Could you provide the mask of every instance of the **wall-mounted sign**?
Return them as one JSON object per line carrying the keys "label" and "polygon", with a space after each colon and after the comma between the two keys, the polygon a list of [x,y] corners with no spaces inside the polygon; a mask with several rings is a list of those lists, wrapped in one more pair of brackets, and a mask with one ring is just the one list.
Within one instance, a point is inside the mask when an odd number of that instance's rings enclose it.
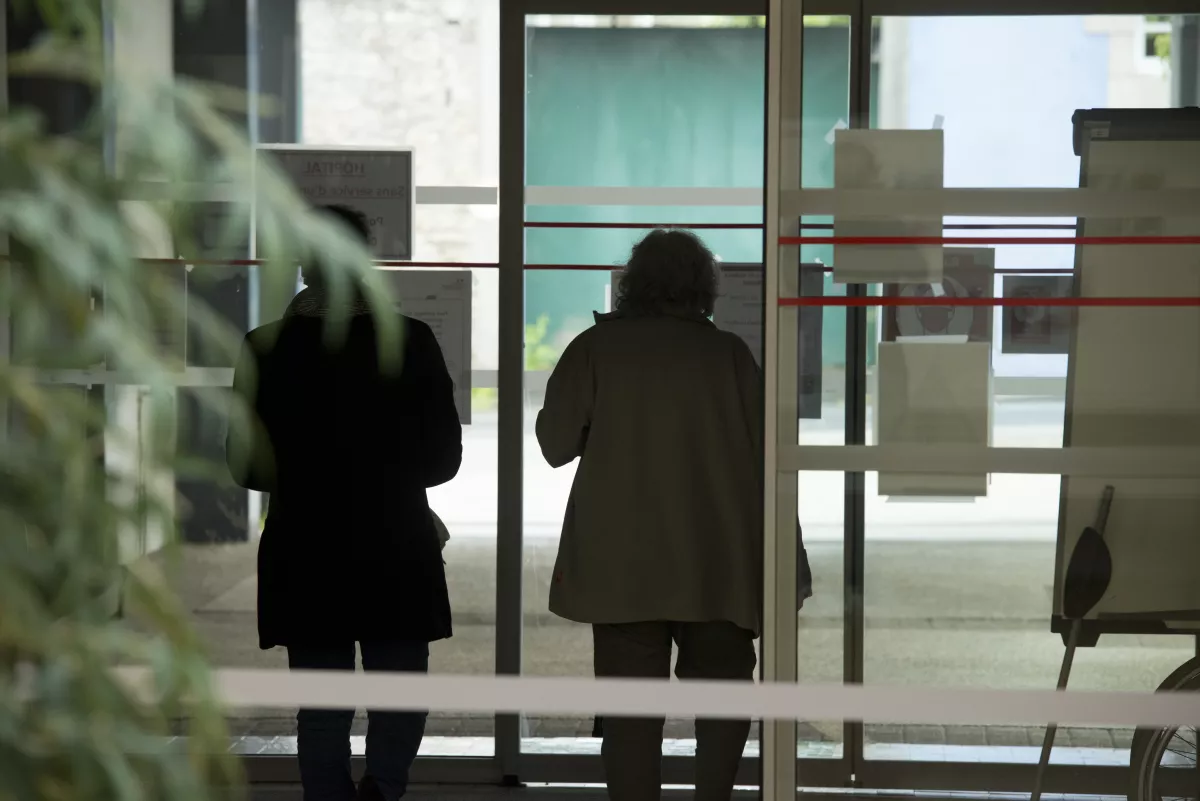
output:
{"label": "wall-mounted sign", "polygon": [[413,174],[413,153],[411,149],[385,149],[325,148],[271,145],[260,148],[259,156],[272,158],[283,173],[291,179],[297,190],[313,205],[345,205],[366,215],[371,228],[371,249],[376,258],[383,260],[409,260],[413,258],[412,227],[414,205]]}

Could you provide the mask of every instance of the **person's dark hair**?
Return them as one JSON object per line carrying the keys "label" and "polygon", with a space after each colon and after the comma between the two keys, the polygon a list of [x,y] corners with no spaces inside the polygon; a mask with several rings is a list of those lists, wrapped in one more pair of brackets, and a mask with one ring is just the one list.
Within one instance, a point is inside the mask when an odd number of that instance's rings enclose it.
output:
{"label": "person's dark hair", "polygon": [[697,236],[687,231],[658,229],[652,232],[634,246],[618,285],[616,304],[617,310],[651,314],[673,311],[680,311],[708,316],[712,314],[717,292],[717,267],[714,255]]}
{"label": "person's dark hair", "polygon": [[[347,235],[361,242],[365,246],[370,244],[370,227],[366,215],[359,211],[343,205],[324,205],[316,208],[316,213],[324,217],[333,224],[343,226]],[[312,287],[319,285],[322,281],[321,270],[311,267],[301,269],[302,279],[307,286]]]}
{"label": "person's dark hair", "polygon": [[347,227],[352,234],[365,245],[370,243],[370,231],[368,219],[365,214],[355,209],[341,205],[327,205],[319,207],[319,212],[331,220],[338,222]]}

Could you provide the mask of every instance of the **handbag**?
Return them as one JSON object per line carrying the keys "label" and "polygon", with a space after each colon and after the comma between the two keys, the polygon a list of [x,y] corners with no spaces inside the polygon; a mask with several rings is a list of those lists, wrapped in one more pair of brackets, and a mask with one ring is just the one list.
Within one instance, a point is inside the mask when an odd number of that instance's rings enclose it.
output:
{"label": "handbag", "polygon": [[812,575],[806,551],[803,546],[799,546],[797,561],[797,611],[802,610],[806,600],[813,596]]}
{"label": "handbag", "polygon": [[430,513],[438,537],[440,548],[444,551],[446,545],[450,539],[450,535],[447,528],[442,520],[431,508]]}

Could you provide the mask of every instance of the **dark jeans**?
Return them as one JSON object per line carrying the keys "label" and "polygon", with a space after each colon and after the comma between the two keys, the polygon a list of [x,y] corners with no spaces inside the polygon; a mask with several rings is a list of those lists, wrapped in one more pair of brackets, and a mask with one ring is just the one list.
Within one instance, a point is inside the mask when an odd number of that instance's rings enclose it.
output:
{"label": "dark jeans", "polygon": [[[726,622],[694,623],[649,622],[593,626],[596,677],[670,679],[673,643],[679,649],[674,673],[681,680],[719,680],[752,681],[757,660],[753,633]],[[661,775],[664,720],[606,717],[602,721],[602,757],[611,801],[658,801],[661,797]],[[750,721],[716,720],[696,721],[696,801],[730,801],[738,769],[751,727]]]}
{"label": "dark jeans", "polygon": [[[355,712],[350,710],[301,709],[298,715],[298,758],[305,801],[353,801],[356,797],[350,766],[350,734]],[[410,767],[417,754],[425,729],[426,713],[368,711],[368,726],[366,752],[367,775],[373,778],[387,801],[394,801],[404,795],[407,788]],[[429,650],[427,642],[360,642],[364,671],[428,672]],[[299,670],[355,670],[355,642],[334,645],[288,646],[289,667]]]}

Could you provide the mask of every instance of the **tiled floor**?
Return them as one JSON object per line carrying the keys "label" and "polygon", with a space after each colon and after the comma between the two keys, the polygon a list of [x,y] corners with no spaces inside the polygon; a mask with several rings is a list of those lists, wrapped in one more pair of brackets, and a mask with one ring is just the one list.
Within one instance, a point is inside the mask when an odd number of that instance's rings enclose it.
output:
{"label": "tiled floor", "polygon": [[[1053,542],[872,542],[865,645],[867,681],[894,685],[1011,688],[1052,687],[1062,655],[1062,639],[1047,632],[1046,620]],[[255,629],[255,549],[254,545],[185,547],[177,571],[167,571],[208,647],[215,667],[286,668],[283,650],[259,651]],[[465,538],[455,541],[450,585],[455,607],[456,637],[433,648],[433,670],[440,673],[479,675],[495,670],[495,543]],[[526,545],[526,597],[523,653],[526,676],[590,675],[591,668],[590,631],[550,616],[544,605],[555,542],[531,539]],[[926,758],[989,761],[1031,761],[1043,734],[1037,726],[868,726],[867,740],[878,753],[926,753]],[[1195,650],[1190,637],[1114,637],[1078,654],[1071,685],[1080,689],[1150,690]],[[842,672],[841,543],[816,541],[808,546],[820,590],[799,619],[801,672],[808,681],[841,681]],[[291,753],[295,736],[294,709],[241,709],[228,719],[239,750],[256,753]],[[493,716],[432,713],[430,717],[426,747],[432,754],[492,753]],[[599,744],[590,738],[591,717],[528,717],[526,749],[594,754]],[[1130,730],[1067,728],[1059,731],[1056,754],[1078,753],[1094,760],[1129,749]],[[840,722],[801,722],[800,737],[814,756],[839,750]],[[680,743],[695,737],[688,721],[668,721],[667,738]],[[365,716],[354,723],[354,735],[365,735]]]}
{"label": "tiled floor", "polygon": [[[902,760],[922,762],[957,762],[1035,764],[1041,749],[1037,746],[972,746],[869,743],[865,749],[866,758],[873,760]],[[421,756],[460,757],[487,757],[494,755],[494,740],[489,737],[447,737],[431,736],[424,739],[420,751]],[[1052,764],[1072,765],[1123,766],[1129,763],[1129,748],[1110,748],[1057,746],[1052,753]],[[528,738],[522,741],[522,752],[533,754],[600,755],[600,741],[592,738],[557,737],[553,738]],[[240,755],[295,755],[296,740],[295,736],[241,736],[232,739],[231,750]],[[798,758],[837,758],[843,752],[840,743],[801,743]],[[695,756],[694,739],[667,738],[664,742],[664,754],[670,756]],[[365,736],[353,735],[351,739],[352,752],[357,755],[365,754]],[[759,743],[750,740],[745,751],[745,756],[759,756]]]}
{"label": "tiled floor", "polygon": [[[921,725],[870,725],[866,727],[867,741],[877,747],[901,745],[938,747],[1003,749],[1041,746],[1044,729],[1036,726],[943,726]],[[275,710],[249,711],[229,719],[230,730],[235,736],[260,738],[295,737],[295,716]],[[1100,750],[1129,749],[1133,730],[1075,727],[1059,728],[1056,738],[1056,747]],[[457,738],[490,739],[493,731],[493,718],[489,715],[453,715],[436,713],[431,715],[428,732],[437,741],[449,741]],[[591,738],[593,718],[545,718],[531,717],[526,719],[526,736],[531,741]],[[838,740],[829,734],[830,727],[800,723],[800,740],[815,748],[836,745]],[[694,726],[689,720],[671,720],[666,726],[667,739],[686,740],[694,738]],[[352,734],[365,736],[367,720],[362,712],[355,719]],[[187,727],[181,725],[179,733],[183,734]]]}
{"label": "tiled floor", "polygon": [[[489,788],[414,787],[406,796],[407,801],[605,801],[607,794],[602,786],[530,786],[522,788]],[[917,801],[1027,801],[1029,794],[973,792],[926,794],[910,792],[821,789],[798,791],[796,801]],[[292,785],[254,786],[249,795],[249,801],[301,801],[300,787]],[[1042,797],[1047,801],[1124,801],[1124,796],[1076,795],[1047,794]],[[662,797],[668,801],[683,801],[692,797],[691,790],[684,788],[664,788]],[[745,788],[734,792],[735,801],[760,801],[762,796],[757,789]]]}

